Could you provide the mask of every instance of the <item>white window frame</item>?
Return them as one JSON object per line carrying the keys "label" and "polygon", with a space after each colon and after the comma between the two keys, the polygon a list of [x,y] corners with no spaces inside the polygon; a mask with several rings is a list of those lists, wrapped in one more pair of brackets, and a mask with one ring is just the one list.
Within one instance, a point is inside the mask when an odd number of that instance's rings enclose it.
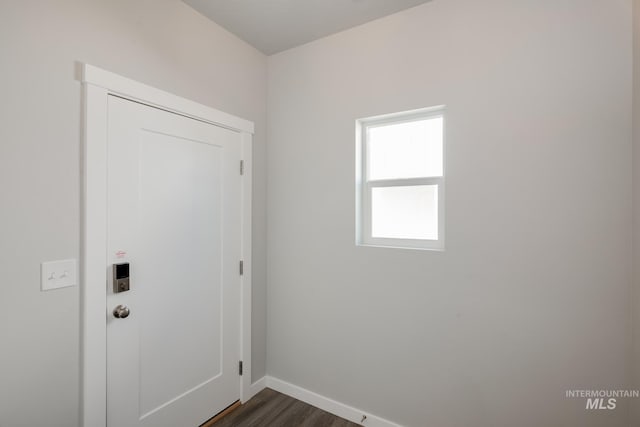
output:
{"label": "white window frame", "polygon": [[[445,214],[446,136],[445,106],[433,107],[361,119],[356,121],[356,244],[362,246],[372,246],[436,250],[444,250]],[[409,122],[435,118],[443,118],[443,172],[441,177],[406,178],[373,180],[368,180],[369,164],[369,158],[367,150],[368,140],[368,130],[375,127]],[[415,239],[376,238],[372,236],[371,218],[372,214],[371,195],[374,188],[400,186],[417,186],[420,185],[436,185],[438,197],[438,240]]]}

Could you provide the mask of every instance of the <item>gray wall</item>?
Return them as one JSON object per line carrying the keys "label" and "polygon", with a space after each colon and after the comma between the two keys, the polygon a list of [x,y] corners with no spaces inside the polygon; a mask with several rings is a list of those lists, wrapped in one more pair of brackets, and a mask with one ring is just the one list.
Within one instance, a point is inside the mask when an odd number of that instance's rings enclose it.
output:
{"label": "gray wall", "polygon": [[[437,0],[269,58],[268,245],[268,374],[407,426],[475,427],[628,426],[628,402],[614,411],[586,412],[584,399],[565,399],[565,390],[579,388],[615,388],[628,386],[630,367],[631,306],[629,300],[631,277],[631,0],[568,0],[538,1],[488,0]],[[357,118],[441,104],[448,105],[446,252],[357,247],[354,243],[354,122]]]}
{"label": "gray wall", "polygon": [[[633,14],[634,44],[633,48],[634,56],[633,80],[634,88],[633,117],[634,127],[633,170],[634,230],[633,234],[634,238],[633,262],[634,266],[634,287],[633,310],[634,314],[633,325],[633,342],[634,346],[633,353],[633,385],[636,389],[640,389],[640,0],[633,0]],[[640,425],[640,402],[631,407],[632,426]]]}
{"label": "gray wall", "polygon": [[78,424],[79,295],[77,287],[45,292],[39,292],[39,262],[79,256],[81,112],[81,86],[75,76],[75,61],[86,62],[254,121],[256,125],[255,147],[254,250],[254,376],[259,379],[265,372],[265,309],[266,107],[266,58],[262,54],[214,24],[178,0],[5,0],[0,7],[0,92],[4,100],[0,105],[0,278],[0,427],[38,426],[72,427]]}

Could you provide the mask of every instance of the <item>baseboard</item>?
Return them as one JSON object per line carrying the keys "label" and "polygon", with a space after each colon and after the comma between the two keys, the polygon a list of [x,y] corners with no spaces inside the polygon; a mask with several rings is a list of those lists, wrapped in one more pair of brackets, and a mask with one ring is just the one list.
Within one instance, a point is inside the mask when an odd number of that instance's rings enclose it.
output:
{"label": "baseboard", "polygon": [[292,384],[273,377],[265,376],[266,387],[287,395],[321,409],[335,415],[366,427],[403,427],[397,424],[369,413],[347,405]]}
{"label": "baseboard", "polygon": [[266,384],[267,377],[265,376],[250,385],[249,389],[248,394],[245,398],[242,403],[244,403],[250,399],[261,391],[267,387]]}

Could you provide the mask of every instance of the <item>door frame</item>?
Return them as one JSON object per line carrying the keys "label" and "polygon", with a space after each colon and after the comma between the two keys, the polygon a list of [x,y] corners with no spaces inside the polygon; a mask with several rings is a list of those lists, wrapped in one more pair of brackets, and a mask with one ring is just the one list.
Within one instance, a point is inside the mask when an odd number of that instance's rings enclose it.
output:
{"label": "door frame", "polygon": [[81,64],[83,93],[83,169],[81,245],[81,334],[80,413],[82,426],[89,427],[106,427],[107,381],[106,354],[107,347],[106,332],[107,319],[106,306],[107,288],[107,162],[108,96],[113,95],[236,131],[241,134],[241,157],[244,163],[241,185],[242,216],[241,223],[241,257],[244,271],[241,277],[241,323],[240,356],[243,363],[243,375],[239,376],[240,386],[240,398],[243,403],[250,398],[251,374],[251,258],[252,144],[254,123],[87,64]]}

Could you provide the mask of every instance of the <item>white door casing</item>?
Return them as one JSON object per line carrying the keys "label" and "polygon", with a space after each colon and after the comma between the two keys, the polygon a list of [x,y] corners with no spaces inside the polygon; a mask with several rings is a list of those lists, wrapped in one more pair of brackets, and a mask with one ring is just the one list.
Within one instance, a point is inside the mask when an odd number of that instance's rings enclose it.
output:
{"label": "white door casing", "polygon": [[[142,391],[109,392],[109,404],[115,404],[120,397],[125,404],[127,420],[143,418],[141,425],[161,425],[158,420],[165,419],[171,425],[172,408],[178,408],[175,413],[193,413],[193,420],[180,420],[197,423],[214,413],[197,413],[198,399],[207,399],[208,406],[217,389],[230,390],[233,395],[214,399],[223,402],[250,399],[251,213],[251,145],[252,123],[85,64],[84,68],[85,120],[82,279],[82,426],[107,426],[107,364],[114,375],[110,383],[141,379]],[[197,191],[199,179],[220,184],[236,172],[238,187],[225,201],[236,205],[236,211],[216,218],[215,191],[208,199],[199,197],[198,211],[207,213],[219,225],[208,230],[209,235],[201,238],[189,226],[205,220],[204,215],[182,224],[183,230],[167,238],[178,246],[200,245],[194,258],[185,252],[173,253],[154,240],[163,221],[176,213],[167,209],[174,197],[182,198],[183,208],[194,200],[193,194],[178,191],[171,199],[163,198],[164,192],[154,192],[152,182],[168,187],[177,186],[179,181]],[[179,274],[190,284],[205,276],[218,275],[234,282],[241,291],[224,296],[233,306],[226,323],[232,323],[235,314],[237,332],[230,335],[224,346],[231,356],[223,357],[213,343],[224,341],[219,328],[204,329],[198,334],[178,334],[178,327],[224,319],[225,313],[215,302],[205,301],[195,311],[184,308],[185,282],[173,285]],[[117,114],[108,106],[114,102],[122,107],[121,121],[126,122],[142,110],[143,121],[154,119],[159,125],[144,124],[139,146],[132,152],[122,152],[124,146],[110,150],[108,132],[118,132],[109,126],[109,115]],[[109,189],[127,186],[112,180],[116,172],[109,167],[116,160],[137,158],[139,164],[132,169],[124,167],[126,178],[145,188],[143,203],[136,201],[137,190],[114,192]],[[131,261],[131,291],[115,295],[108,274],[110,263]],[[175,346],[167,347],[138,373],[136,356],[157,352],[161,343],[156,335],[136,343],[138,332],[161,331],[171,344],[172,329]],[[116,205],[129,204],[133,200],[147,220],[141,226],[131,218],[120,217]],[[147,259],[140,258],[135,243],[125,241],[133,228],[147,245]],[[222,250],[239,254],[236,259],[220,257],[219,262],[193,264],[196,258],[223,254]],[[115,319],[110,311],[120,302],[130,306],[131,314],[128,319]],[[216,233],[222,237],[226,230],[236,229],[241,238],[236,241],[214,244]],[[199,301],[214,299],[216,292],[224,294],[223,287],[200,289]],[[114,221],[124,223],[120,236],[107,233],[107,224]],[[176,301],[175,313],[166,313],[158,308],[169,301]],[[158,324],[151,328],[142,321],[141,313],[149,313],[149,319]],[[243,360],[245,368],[243,377],[237,377],[237,359]],[[175,129],[185,125],[192,129],[185,135],[177,135]],[[172,173],[163,173],[171,160],[178,163]],[[154,295],[145,283],[155,282],[160,293]],[[244,276],[238,276],[237,262],[244,259]],[[184,164],[194,161],[197,166],[192,175]],[[223,146],[228,149],[227,168],[224,168]],[[239,158],[244,162],[244,175],[239,177]],[[123,418],[114,425],[134,425]],[[206,167],[211,163],[221,165],[219,169]],[[165,372],[163,381],[158,381],[159,372]],[[203,361],[212,359],[217,363],[206,365]],[[180,321],[170,319],[183,313]],[[150,215],[161,210],[165,215]],[[131,386],[122,384],[123,389],[131,390]],[[158,269],[157,263],[170,267]],[[202,309],[208,302],[209,312]],[[114,357],[108,363],[107,353]],[[132,246],[129,250],[118,246]]]}

